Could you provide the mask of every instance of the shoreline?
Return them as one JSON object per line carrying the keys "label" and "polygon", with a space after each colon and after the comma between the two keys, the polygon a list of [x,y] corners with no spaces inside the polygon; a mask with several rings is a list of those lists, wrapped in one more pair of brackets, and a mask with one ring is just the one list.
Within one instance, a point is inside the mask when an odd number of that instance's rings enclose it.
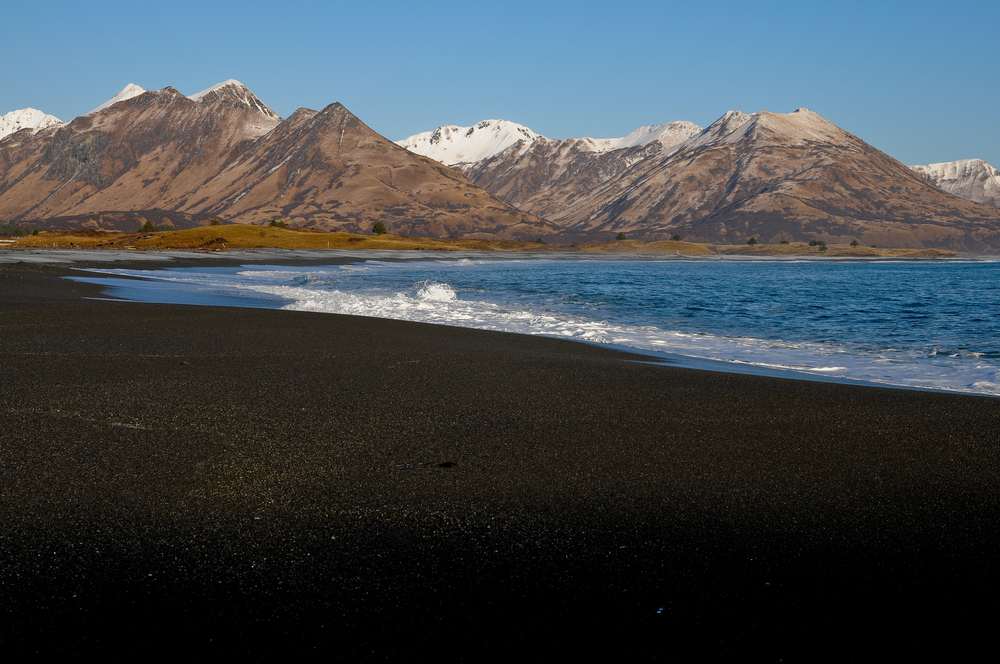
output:
{"label": "shoreline", "polygon": [[988,643],[1000,581],[993,554],[1000,535],[1000,402],[991,398],[709,372],[635,362],[635,355],[561,340],[388,320],[285,311],[95,301],[96,287],[57,278],[64,266],[0,267],[0,357],[3,361],[0,466],[1,641],[11,653],[134,654],[316,654],[347,657],[464,656],[486,649],[513,655],[590,653],[685,660],[725,654],[784,657],[824,651],[846,658],[914,652],[958,652]]}
{"label": "shoreline", "polygon": [[401,235],[363,235],[339,232],[325,232],[304,228],[231,224],[184,229],[143,232],[100,231],[86,229],[41,232],[3,243],[7,246],[18,248],[72,247],[102,250],[123,247],[130,250],[164,249],[169,250],[223,251],[255,249],[371,250],[468,251],[488,253],[541,253],[545,254],[578,253],[593,255],[621,255],[650,254],[664,256],[737,256],[745,258],[900,258],[926,260],[957,257],[956,251],[933,248],[886,248],[866,247],[856,244],[834,244],[800,241],[771,244],[747,244],[729,245],[673,240],[635,240],[558,242],[556,237],[547,242],[540,237],[536,241],[505,239],[492,236],[476,238],[412,237]]}
{"label": "shoreline", "polygon": [[[372,260],[395,261],[456,260],[473,257],[479,260],[621,260],[624,255],[562,254],[485,254],[473,252],[445,252],[282,250],[232,250],[228,252],[194,252],[183,250],[142,252],[138,257],[134,252],[115,250],[52,250],[30,255],[37,260],[28,262],[67,264],[80,269],[100,269],[110,263],[122,268],[135,270],[156,269],[158,261],[163,268],[214,267],[236,267],[245,265],[314,266],[348,264]],[[936,392],[947,394],[966,394],[996,398],[1000,395],[960,389],[921,386],[828,375],[799,368],[741,361],[715,359],[622,345],[596,344],[675,366],[710,371],[896,389]],[[883,257],[877,258],[809,257],[753,257],[717,256],[679,257],[687,261],[726,260],[777,261],[802,260],[832,262],[878,261],[910,261],[923,259]],[[259,303],[242,304],[237,300],[226,302],[224,297],[215,302],[195,302],[186,298],[174,300],[173,304],[227,306],[277,308]],[[633,260],[664,260],[656,255],[630,255]],[[566,340],[590,344],[586,340],[570,338]],[[950,262],[978,259],[946,259]],[[161,303],[172,303],[167,299],[157,301]],[[77,279],[71,273],[66,278]],[[566,339],[554,335],[549,338]],[[101,286],[105,290],[114,286]]]}

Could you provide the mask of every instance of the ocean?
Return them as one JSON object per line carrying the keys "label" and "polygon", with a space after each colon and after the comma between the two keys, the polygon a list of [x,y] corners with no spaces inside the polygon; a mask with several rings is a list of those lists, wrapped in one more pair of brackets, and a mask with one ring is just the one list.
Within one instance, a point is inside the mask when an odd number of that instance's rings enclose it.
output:
{"label": "ocean", "polygon": [[379,317],[555,337],[618,347],[666,359],[685,366],[1000,396],[1000,260],[750,260],[648,256],[607,256],[402,252],[328,252],[332,257],[354,259],[350,264],[318,266],[248,265],[230,268],[93,269],[75,279],[107,286],[112,297],[136,301],[261,307]]}

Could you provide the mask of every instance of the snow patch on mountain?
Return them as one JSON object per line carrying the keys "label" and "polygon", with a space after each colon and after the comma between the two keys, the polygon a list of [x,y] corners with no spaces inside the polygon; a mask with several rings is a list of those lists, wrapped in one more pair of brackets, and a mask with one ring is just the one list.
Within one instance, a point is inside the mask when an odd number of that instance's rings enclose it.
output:
{"label": "snow patch on mountain", "polygon": [[601,146],[603,151],[645,146],[658,141],[665,148],[680,144],[701,132],[702,128],[693,123],[684,121],[675,121],[667,124],[644,126],[637,129],[624,137],[615,139],[594,139],[595,143]]}
{"label": "snow patch on mountain", "polygon": [[62,124],[62,121],[55,117],[33,108],[27,108],[10,112],[0,117],[0,139],[23,129],[32,129],[33,133],[50,126]]}
{"label": "snow patch on mountain", "polygon": [[1000,207],[1000,171],[985,161],[978,159],[968,159],[957,161],[913,166],[909,166],[912,170],[924,177],[930,183],[947,192],[964,199]]}
{"label": "snow patch on mountain", "polygon": [[85,115],[89,115],[105,109],[119,102],[127,100],[138,96],[146,92],[147,90],[130,82],[129,84],[113,97]]}

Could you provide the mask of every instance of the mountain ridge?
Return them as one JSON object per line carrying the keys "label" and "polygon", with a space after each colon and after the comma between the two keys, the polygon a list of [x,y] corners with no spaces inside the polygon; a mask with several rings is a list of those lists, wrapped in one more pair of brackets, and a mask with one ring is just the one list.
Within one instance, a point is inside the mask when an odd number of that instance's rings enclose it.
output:
{"label": "mountain ridge", "polygon": [[675,234],[694,241],[724,244],[749,241],[816,240],[979,252],[1000,250],[1000,214],[997,209],[960,199],[937,189],[908,168],[807,108],[788,113],[729,111],[702,131],[670,147],[658,144],[594,153],[583,139],[525,141],[477,162],[456,165],[470,180],[510,203],[562,227],[567,235],[610,237],[620,232],[641,239],[665,239]]}
{"label": "mountain ridge", "polygon": [[685,121],[677,121],[659,125],[648,125],[640,127],[623,137],[611,138],[550,139],[520,124],[504,120],[489,119],[468,127],[446,125],[396,141],[396,144],[418,154],[432,158],[451,167],[471,164],[495,156],[520,143],[531,145],[538,141],[568,140],[577,142],[578,147],[595,153],[632,147],[641,147],[657,141],[665,146],[676,144],[702,129],[696,125]]}
{"label": "mountain ridge", "polygon": [[9,112],[0,117],[0,140],[21,130],[30,129],[33,133],[46,128],[63,124],[63,122],[54,116],[33,108],[26,108]]}
{"label": "mountain ridge", "polygon": [[984,160],[976,159],[962,160],[910,167],[932,184],[945,191],[961,198],[1000,208],[1000,171]]}
{"label": "mountain ridge", "polygon": [[551,234],[556,228],[499,200],[471,183],[461,174],[434,161],[410,153],[377,134],[337,102],[318,112],[301,108],[284,121],[243,85],[231,79],[198,94],[195,101],[171,87],[140,93],[35,135],[18,134],[5,140],[0,165],[0,218],[23,222],[49,219],[78,220],[86,227],[97,228],[104,224],[133,224],[141,210],[168,211],[188,225],[204,224],[209,215],[241,223],[265,223],[278,217],[299,226],[367,233],[375,221],[382,221],[395,232],[432,235],[477,234],[500,237]]}

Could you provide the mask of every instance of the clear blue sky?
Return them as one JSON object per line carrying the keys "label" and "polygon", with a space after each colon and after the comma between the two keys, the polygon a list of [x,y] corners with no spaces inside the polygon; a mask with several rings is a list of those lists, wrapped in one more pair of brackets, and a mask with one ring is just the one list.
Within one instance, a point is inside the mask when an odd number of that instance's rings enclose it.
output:
{"label": "clear blue sky", "polygon": [[621,136],[642,125],[687,119],[705,127],[729,109],[788,112],[805,105],[907,165],[978,157],[1000,167],[1000,2],[643,2],[246,2],[69,2],[55,0],[39,5],[13,1],[0,10],[0,113],[31,106],[65,119],[90,111],[131,82],[152,90],[170,85],[188,95],[231,77],[240,80],[285,118],[298,107],[320,108],[339,100],[375,130],[394,140],[445,124],[469,125],[488,117],[517,121],[551,138]]}

